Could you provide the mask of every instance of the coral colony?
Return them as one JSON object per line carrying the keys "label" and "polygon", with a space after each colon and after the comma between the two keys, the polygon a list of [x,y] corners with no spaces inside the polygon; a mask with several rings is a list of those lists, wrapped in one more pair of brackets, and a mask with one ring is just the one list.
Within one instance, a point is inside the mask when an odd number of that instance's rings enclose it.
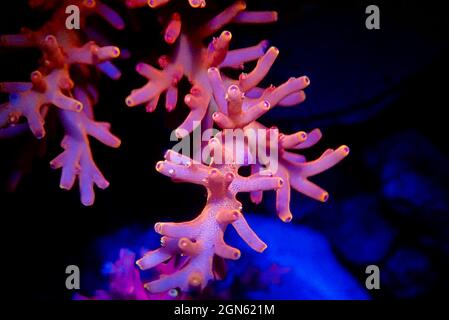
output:
{"label": "coral colony", "polygon": [[[262,252],[268,247],[249,226],[243,213],[243,207],[236,197],[238,193],[250,192],[251,201],[257,204],[261,202],[264,191],[276,191],[276,213],[283,222],[291,222],[290,199],[291,188],[319,201],[326,202],[329,194],[308,179],[330,168],[349,154],[348,146],[326,150],[318,159],[310,161],[296,152],[316,144],[321,138],[320,130],[283,134],[275,127],[268,128],[259,122],[259,118],[273,108],[295,106],[306,100],[304,91],[311,82],[306,76],[290,78],[279,86],[258,87],[269,72],[280,52],[265,41],[248,48],[232,49],[232,33],[223,29],[229,24],[261,24],[274,23],[278,18],[277,13],[269,11],[258,12],[246,10],[245,2],[237,1],[203,25],[185,25],[182,12],[170,12],[170,18],[164,27],[163,40],[172,47],[172,53],[159,58],[157,67],[142,63],[137,64],[136,71],[149,81],[143,87],[133,90],[125,100],[127,106],[132,107],[144,104],[148,112],[154,111],[159,104],[161,95],[165,97],[165,107],[169,112],[183,103],[179,101],[178,84],[184,76],[191,84],[190,92],[182,99],[190,112],[178,128],[174,129],[174,137],[180,141],[173,149],[166,152],[163,161],[156,163],[156,170],[177,182],[186,182],[205,186],[208,195],[204,209],[194,220],[182,223],[156,223],[155,231],[162,236],[160,248],[146,253],[136,263],[141,270],[163,267],[170,270],[160,271],[160,279],[143,284],[134,263],[134,254],[121,250],[119,259],[113,267],[110,292],[98,292],[97,298],[153,299],[169,297],[173,289],[180,289],[182,293],[205,289],[210,281],[221,277],[218,266],[226,259],[238,260],[241,252],[225,243],[224,234],[228,225],[232,225],[243,240],[256,252]],[[89,145],[89,135],[111,147],[118,147],[121,141],[111,133],[109,124],[95,121],[93,107],[98,98],[98,92],[89,79],[90,74],[98,69],[113,79],[119,79],[120,73],[110,61],[120,55],[119,48],[111,46],[100,47],[93,42],[81,40],[89,37],[89,32],[83,32],[87,15],[96,14],[106,19],[115,29],[124,29],[124,22],[112,9],[96,1],[31,1],[32,6],[44,6],[55,11],[52,18],[37,31],[24,30],[18,35],[1,36],[1,45],[7,47],[39,47],[42,53],[39,69],[31,74],[31,82],[1,84],[1,91],[9,93],[9,101],[0,108],[0,137],[10,136],[25,130],[24,117],[35,137],[42,138],[45,134],[44,121],[48,107],[57,107],[65,132],[61,145],[65,150],[50,163],[53,168],[62,168],[60,188],[71,189],[77,177],[83,205],[92,205],[94,201],[94,184],[103,189],[109,185],[94,162]],[[79,6],[82,18],[80,30],[68,30],[64,26],[67,15],[65,9],[71,3]],[[145,7],[157,8],[175,0],[126,0],[128,8]],[[245,63],[257,61],[253,70],[241,73],[237,79],[228,76],[228,70],[245,71]],[[191,154],[189,139],[199,132],[203,142]],[[190,0],[189,4],[198,10],[206,6],[206,2]],[[240,167],[250,167],[252,175],[242,176],[239,172]]]}
{"label": "coral colony", "polygon": [[[120,146],[120,140],[110,132],[110,124],[94,120],[93,107],[98,97],[98,91],[89,80],[95,71],[89,66],[94,66],[113,79],[120,78],[120,71],[109,61],[121,55],[119,48],[112,46],[99,47],[95,42],[82,40],[89,35],[77,30],[67,30],[66,25],[67,14],[65,10],[68,4],[59,5],[57,1],[30,1],[31,7],[44,6],[48,9],[57,7],[49,21],[38,30],[23,30],[17,35],[5,35],[0,38],[1,47],[19,47],[40,48],[42,55],[38,70],[32,72],[30,78],[31,82],[6,82],[0,84],[0,92],[10,93],[8,102],[0,106],[0,137],[14,135],[24,130],[25,124],[18,123],[22,117],[26,118],[30,130],[39,140],[45,136],[44,122],[48,107],[56,107],[59,111],[60,118],[66,132],[60,146],[65,150],[51,162],[52,169],[62,168],[60,187],[64,189],[71,189],[78,177],[82,204],[91,206],[94,202],[94,184],[103,189],[109,184],[94,162],[89,143],[89,136],[96,138],[105,145],[116,148]],[[125,25],[118,15],[104,4],[93,1],[67,1],[80,7],[81,31],[85,25],[86,15],[97,14],[103,17],[115,28],[122,29]]]}

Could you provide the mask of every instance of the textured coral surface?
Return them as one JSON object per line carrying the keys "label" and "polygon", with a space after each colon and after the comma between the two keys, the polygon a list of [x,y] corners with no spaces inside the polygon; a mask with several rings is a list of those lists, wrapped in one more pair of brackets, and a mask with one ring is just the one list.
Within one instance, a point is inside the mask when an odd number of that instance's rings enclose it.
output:
{"label": "textured coral surface", "polygon": [[[305,100],[304,89],[311,83],[307,77],[291,78],[281,85],[262,88],[258,86],[267,75],[279,54],[279,50],[275,47],[267,48],[266,40],[251,48],[229,50],[232,34],[228,31],[221,31],[228,23],[271,23],[277,20],[277,12],[258,12],[246,11],[246,3],[237,1],[202,26],[184,31],[182,17],[179,13],[174,14],[165,30],[165,42],[174,45],[173,55],[160,57],[159,61],[162,71],[143,63],[137,64],[136,71],[149,80],[145,86],[132,91],[125,103],[130,106],[146,103],[146,110],[150,112],[155,110],[161,94],[165,92],[165,104],[167,111],[172,111],[176,105],[178,95],[177,84],[185,75],[193,87],[183,100],[191,110],[184,121],[174,132],[179,139],[185,138],[200,125],[202,131],[211,128],[215,123],[221,130],[204,147],[201,151],[209,150],[211,157],[210,164],[202,164],[202,156],[199,160],[171,151],[166,152],[165,160],[156,164],[156,170],[178,182],[186,182],[203,185],[207,190],[207,199],[204,209],[194,220],[183,223],[156,223],[155,231],[162,235],[161,248],[148,252],[136,264],[145,271],[179,255],[187,257],[177,272],[146,284],[146,288],[151,292],[162,292],[176,287],[184,291],[205,288],[210,280],[221,278],[215,269],[216,260],[224,258],[235,260],[240,258],[240,251],[226,244],[223,239],[227,227],[230,223],[250,247],[261,253],[267,246],[249,226],[244,217],[242,204],[235,198],[239,192],[251,192],[251,199],[256,203],[261,202],[263,190],[276,190],[276,211],[282,221],[289,222],[293,219],[289,208],[291,187],[300,192],[324,203],[329,198],[328,193],[313,183],[308,178],[330,168],[348,155],[350,149],[346,146],[327,150],[317,160],[307,161],[305,157],[291,150],[308,148],[318,142],[322,133],[317,129],[307,134],[302,131],[291,134],[280,134],[276,128],[268,129],[256,121],[275,106],[292,107]],[[249,159],[256,159],[258,149],[267,147],[274,137],[280,160],[275,163],[257,160],[252,166],[252,175],[245,177],[239,174],[239,168],[250,164]],[[227,130],[241,130],[245,133],[259,129],[266,133],[254,140],[243,142],[245,148],[235,151],[232,145],[222,142]],[[244,69],[244,64],[254,60],[258,62],[250,73],[244,72],[235,80],[225,75],[223,69]],[[207,47],[201,46],[204,39],[221,32]]]}
{"label": "textured coral surface", "polygon": [[[160,248],[148,252],[135,263],[143,270],[161,268],[167,261],[174,268],[167,273],[159,272],[160,278],[146,283],[144,287],[153,295],[143,291],[139,273],[129,265],[136,258],[132,253],[121,251],[119,260],[112,266],[110,292],[97,292],[96,298],[128,298],[132,299],[163,298],[169,290],[178,289],[184,292],[205,289],[211,280],[222,278],[223,259],[238,260],[241,255],[240,249],[229,246],[223,238],[230,223],[248,246],[259,253],[268,247],[250,227],[244,216],[243,204],[236,198],[241,193],[250,193],[252,202],[261,203],[264,191],[276,191],[276,213],[283,222],[290,222],[293,218],[290,208],[291,188],[323,203],[329,198],[328,193],[308,179],[335,165],[349,154],[349,148],[345,146],[327,150],[316,160],[307,160],[305,156],[296,152],[315,145],[322,137],[318,128],[308,133],[302,131],[285,134],[275,127],[266,128],[261,117],[276,107],[295,107],[306,99],[305,91],[311,82],[307,76],[291,77],[281,84],[265,86],[264,82],[281,51],[264,40],[247,48],[233,48],[233,35],[225,28],[229,25],[255,25],[275,23],[279,15],[274,11],[249,11],[245,2],[237,1],[203,23],[193,23],[185,17],[187,13],[175,11],[163,14],[163,40],[169,47],[169,53],[160,56],[156,67],[143,62],[137,64],[136,71],[148,81],[145,85],[132,91],[124,101],[129,108],[144,104],[147,112],[155,111],[163,95],[165,99],[165,109],[170,112],[184,103],[190,111],[174,132],[174,137],[182,142],[188,140],[196,130],[203,134],[214,127],[214,133],[192,154],[173,149],[166,152],[164,161],[157,162],[156,170],[177,182],[193,183],[207,188],[207,198],[204,208],[193,221],[178,223],[160,222],[155,225],[155,231],[162,236]],[[32,7],[51,11],[52,15],[46,23],[36,30],[23,29],[19,35],[2,35],[1,45],[8,48],[21,47],[34,47],[42,51],[38,69],[31,74],[31,82],[18,83],[14,82],[1,83],[0,90],[9,94],[9,101],[2,105],[0,111],[0,136],[8,137],[18,132],[16,126],[27,127],[39,140],[46,135],[45,120],[49,107],[56,108],[65,133],[60,146],[65,150],[50,163],[53,169],[63,168],[59,187],[70,190],[78,179],[82,203],[87,206],[92,205],[95,199],[94,186],[104,189],[110,184],[94,162],[89,140],[90,136],[110,147],[118,148],[122,141],[110,132],[110,124],[94,120],[94,107],[100,94],[91,79],[98,70],[116,81],[122,75],[110,60],[120,57],[120,49],[115,46],[100,46],[86,39],[99,38],[88,26],[88,17],[102,16],[116,30],[123,30],[126,24],[115,11],[99,1],[29,1]],[[66,7],[72,3],[81,8],[81,30],[71,30],[66,28]],[[125,1],[128,8],[143,7],[147,10],[165,8],[169,1],[141,1]],[[226,139],[228,134],[240,134],[249,138],[253,132],[263,133],[255,139]],[[190,85],[189,93],[181,99],[180,83],[186,79]],[[188,1],[192,8],[199,11],[206,6],[206,1]],[[241,174],[240,168],[249,167],[252,173],[248,176]],[[271,154],[261,158],[260,153]]]}

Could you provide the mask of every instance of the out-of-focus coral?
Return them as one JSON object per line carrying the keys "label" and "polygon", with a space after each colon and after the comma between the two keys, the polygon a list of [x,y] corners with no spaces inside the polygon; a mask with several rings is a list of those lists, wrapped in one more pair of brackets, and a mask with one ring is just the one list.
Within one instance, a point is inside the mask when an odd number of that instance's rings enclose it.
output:
{"label": "out-of-focus coral", "polygon": [[[121,249],[119,253],[119,259],[112,263],[108,263],[106,266],[109,279],[109,286],[107,290],[96,290],[94,296],[88,297],[78,294],[74,296],[74,300],[165,300],[185,298],[182,293],[175,290],[168,291],[164,293],[152,294],[145,290],[139,271],[135,264],[135,253],[127,249]],[[161,275],[169,274],[177,270],[173,260],[165,265],[161,265],[157,270]]]}
{"label": "out-of-focus coral", "polygon": [[359,266],[365,266],[371,264],[379,264],[387,257],[393,245],[398,233],[394,227],[385,216],[380,205],[381,199],[368,193],[360,193],[343,200],[331,207],[327,207],[323,209],[317,209],[312,220],[309,224],[326,235],[332,243],[338,253],[347,261]]}
{"label": "out-of-focus coral", "polygon": [[383,280],[386,284],[388,290],[394,298],[409,298],[423,296],[436,284],[436,274],[434,273],[435,267],[430,260],[428,256],[421,251],[409,248],[400,248],[393,253],[382,267],[383,273]]}
{"label": "out-of-focus coral", "polygon": [[[86,24],[86,18],[93,13],[101,16],[117,29],[122,29],[124,24],[119,15],[106,5],[97,1],[29,1],[30,7],[53,11],[51,18],[37,30],[22,29],[19,35],[1,35],[0,45],[9,48],[27,47],[41,49],[42,55],[38,70],[31,73],[31,82],[5,82],[0,84],[0,91],[9,94],[9,101],[0,106],[0,137],[8,137],[25,132],[25,124],[20,121],[25,118],[32,133],[39,139],[45,136],[45,122],[48,106],[56,106],[65,131],[65,135],[61,145],[65,150],[51,162],[52,168],[62,168],[60,188],[71,189],[78,177],[82,204],[91,206],[94,201],[94,184],[103,189],[109,184],[94,162],[89,142],[90,135],[104,144],[115,148],[120,145],[120,140],[110,132],[110,124],[94,120],[93,106],[98,98],[98,93],[91,79],[96,68],[114,79],[120,78],[120,71],[109,61],[120,56],[120,49],[114,46],[101,47],[91,41],[86,41],[90,34],[82,31]],[[76,5],[80,10],[80,30],[66,28],[66,8],[70,5]]]}
{"label": "out-of-focus coral", "polygon": [[[423,246],[439,252],[449,258],[449,218],[447,211],[449,204],[447,195],[449,191],[446,181],[449,177],[449,171],[447,167],[448,157],[435,146],[432,141],[423,135],[411,130],[407,130],[391,137],[372,147],[365,154],[368,165],[378,178],[380,187],[380,194],[391,209],[391,213],[405,226],[409,228]],[[437,167],[438,174],[434,174]]]}

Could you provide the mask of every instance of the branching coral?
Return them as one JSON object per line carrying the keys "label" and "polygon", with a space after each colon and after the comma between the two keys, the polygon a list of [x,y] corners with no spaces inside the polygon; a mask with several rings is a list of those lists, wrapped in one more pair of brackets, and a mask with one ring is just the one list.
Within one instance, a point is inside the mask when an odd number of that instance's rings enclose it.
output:
{"label": "branching coral", "polygon": [[[29,1],[32,7],[43,7],[54,11],[52,18],[37,31],[25,29],[18,35],[3,35],[0,40],[1,46],[12,47],[38,47],[42,53],[40,68],[32,73],[30,83],[0,83],[0,91],[10,94],[9,101],[0,107],[0,136],[6,137],[19,132],[15,127],[24,116],[32,133],[39,139],[45,136],[44,120],[48,106],[57,106],[65,131],[65,136],[61,144],[65,151],[51,162],[52,168],[63,168],[60,186],[65,189],[71,189],[77,176],[79,180],[81,200],[84,205],[92,205],[94,201],[94,184],[101,188],[106,188],[108,183],[94,162],[92,155],[88,137],[93,136],[104,144],[115,148],[120,145],[120,140],[109,132],[110,124],[95,121],[92,108],[98,94],[89,79],[93,70],[88,66],[94,66],[115,80],[120,77],[120,71],[109,61],[121,55],[119,48],[112,46],[101,47],[90,41],[83,44],[85,35],[82,31],[66,29],[66,6],[76,4],[81,10],[81,25],[85,26],[87,16],[93,13],[99,14],[117,29],[122,29],[124,24],[120,17],[106,5],[95,1]],[[76,77],[76,83],[71,79]]]}
{"label": "branching coral", "polygon": [[[196,287],[204,288],[210,280],[214,279],[213,260],[215,255],[227,259],[238,259],[241,251],[226,244],[223,239],[224,233],[230,223],[250,247],[261,253],[266,248],[266,244],[258,238],[249,226],[241,212],[242,205],[236,198],[237,193],[258,190],[272,190],[282,187],[283,180],[277,177],[268,177],[258,174],[247,177],[243,177],[238,174],[239,165],[217,165],[213,163],[209,166],[194,162],[193,160],[172,151],[167,151],[165,162],[160,162],[155,166],[158,171],[178,181],[188,182],[202,185],[207,189],[208,195],[205,208],[197,218],[192,221],[184,223],[159,223],[155,225],[155,231],[162,235],[162,248],[148,253],[136,263],[144,270],[151,268],[178,254],[182,254],[190,257],[178,272],[147,284],[146,288],[152,292],[161,292],[173,288],[179,288],[186,290]],[[216,139],[210,143],[218,143]]]}
{"label": "branching coral", "polygon": [[[207,189],[207,201],[201,213],[193,221],[178,223],[159,222],[155,226],[156,232],[162,235],[161,247],[145,254],[136,264],[142,269],[161,269],[168,260],[174,269],[163,273],[160,278],[144,285],[153,295],[177,288],[186,291],[205,288],[209,281],[223,276],[216,268],[225,259],[240,259],[241,251],[225,243],[224,236],[227,227],[231,224],[243,240],[255,251],[262,252],[268,247],[249,226],[243,214],[243,204],[236,199],[239,193],[250,192],[253,203],[261,203],[263,191],[276,191],[276,212],[282,221],[291,222],[290,199],[291,188],[324,203],[329,194],[308,179],[326,170],[348,155],[350,149],[345,146],[325,151],[318,159],[310,161],[294,151],[311,147],[321,139],[321,132],[317,129],[307,133],[302,131],[291,134],[280,134],[277,128],[268,128],[259,122],[260,117],[276,107],[293,107],[306,100],[304,90],[311,84],[308,76],[293,77],[277,86],[259,87],[279,56],[279,50],[264,41],[247,48],[231,49],[232,33],[222,29],[229,24],[265,24],[277,21],[277,13],[273,11],[247,11],[245,2],[237,1],[204,24],[188,25],[182,12],[171,12],[163,28],[163,39],[173,50],[170,54],[160,56],[157,67],[142,62],[136,65],[136,71],[148,80],[143,87],[133,90],[124,101],[131,108],[145,103],[147,112],[155,111],[163,94],[167,112],[173,111],[179,103],[179,83],[184,77],[191,83],[190,91],[182,101],[191,110],[174,131],[177,139],[189,139],[189,135],[199,127],[202,134],[215,126],[219,128],[206,145],[201,145],[199,158],[172,150],[166,151],[165,160],[157,163],[156,170],[178,182],[185,182],[201,185]],[[41,49],[42,57],[38,69],[31,74],[31,82],[22,83],[10,82],[0,84],[0,91],[10,94],[9,101],[0,107],[0,138],[23,132],[26,125],[38,139],[45,136],[45,119],[50,106],[57,111],[65,131],[61,146],[65,150],[50,163],[53,168],[62,168],[60,187],[70,190],[78,177],[82,204],[91,206],[95,200],[94,184],[103,189],[109,184],[93,160],[89,137],[93,137],[107,146],[117,148],[121,140],[110,132],[110,124],[94,120],[93,107],[98,99],[98,94],[90,79],[93,72],[100,71],[117,80],[121,74],[111,61],[120,55],[120,48],[84,40],[98,37],[86,26],[86,18],[93,14],[103,16],[115,29],[124,29],[124,23],[120,16],[103,3],[92,0],[63,1],[30,0],[30,6],[53,11],[52,18],[37,31],[24,30],[18,35],[7,35],[0,38],[1,45],[8,47],[33,47]],[[141,299],[163,297],[150,295],[140,287],[142,282],[138,273],[129,263],[134,260],[134,254],[122,251],[111,272],[112,285],[109,292],[98,292],[98,298],[124,298]],[[67,29],[65,25],[67,5],[77,5],[81,10],[82,31]],[[159,7],[168,4],[170,0],[126,0],[127,7]],[[249,73],[244,72],[236,79],[228,75],[227,70],[244,71],[246,62],[257,62]],[[200,8],[207,4],[204,0],[189,0],[191,7]],[[240,167],[251,167],[251,175],[246,177],[239,173]]]}
{"label": "branching coral", "polygon": [[141,88],[132,91],[126,100],[126,104],[131,107],[145,103],[147,111],[151,112],[155,110],[161,94],[165,92],[166,109],[171,112],[176,106],[178,93],[177,86],[182,77],[186,76],[192,86],[189,94],[184,97],[184,102],[191,111],[177,129],[176,133],[179,138],[184,137],[194,130],[208,114],[208,110],[214,111],[215,105],[213,100],[211,104],[212,89],[208,80],[208,70],[212,67],[224,67],[241,68],[243,63],[255,60],[262,56],[261,65],[256,68],[253,74],[248,75],[248,79],[240,79],[246,86],[250,86],[263,76],[264,71],[277,54],[277,50],[273,48],[265,54],[268,42],[264,41],[257,45],[249,48],[229,50],[229,46],[232,36],[229,31],[224,31],[217,37],[213,39],[206,48],[202,42],[217,32],[225,25],[231,23],[269,23],[277,20],[277,14],[273,12],[257,12],[245,11],[247,5],[243,2],[239,1],[229,7],[205,24],[191,28],[186,28],[182,23],[182,15],[178,13],[174,14],[165,30],[165,42],[175,45],[174,52],[171,56],[164,56],[159,59],[161,70],[144,63],[137,64],[136,71],[149,80],[147,84]]}
{"label": "branching coral", "polygon": [[[198,217],[191,221],[182,223],[156,223],[155,231],[162,235],[161,248],[149,252],[136,262],[141,269],[147,270],[180,255],[188,257],[177,272],[146,284],[146,288],[151,292],[161,292],[174,288],[186,291],[193,289],[204,289],[208,282],[219,277],[214,267],[217,258],[237,260],[241,251],[226,244],[223,239],[227,227],[230,223],[250,247],[259,252],[264,251],[267,246],[250,228],[242,213],[242,204],[235,198],[239,192],[250,192],[252,201],[259,204],[264,190],[276,190],[276,212],[283,222],[291,222],[290,201],[291,187],[304,194],[321,201],[326,201],[329,195],[307,179],[331,167],[350,153],[348,147],[342,146],[335,150],[328,149],[320,158],[313,161],[306,161],[305,157],[291,150],[309,148],[321,138],[320,130],[315,130],[308,134],[302,131],[290,135],[280,134],[276,128],[268,129],[256,120],[275,106],[293,106],[305,101],[304,89],[311,83],[307,77],[292,78],[277,87],[273,86],[264,89],[258,86],[268,73],[279,53],[278,49],[273,47],[267,50],[267,41],[246,49],[229,50],[232,34],[225,30],[205,48],[200,45],[203,39],[212,35],[228,23],[263,23],[276,21],[276,12],[261,13],[247,12],[245,3],[237,2],[191,34],[183,32],[179,14],[174,15],[166,30],[165,39],[167,43],[177,43],[174,56],[162,59],[162,72],[148,65],[138,64],[137,71],[150,80],[144,87],[133,91],[126,101],[128,107],[147,102],[147,111],[154,111],[161,93],[166,92],[166,107],[169,112],[175,107],[177,90],[176,86],[182,74],[186,75],[192,84],[192,91],[183,100],[192,111],[176,131],[177,138],[185,138],[202,120],[206,125],[202,130],[209,129],[214,122],[221,129],[202,151],[209,152],[211,161],[208,165],[202,163],[204,157],[197,160],[173,151],[168,151],[163,162],[156,164],[156,170],[178,182],[186,182],[203,185],[207,190],[208,195],[205,207]],[[237,81],[228,77],[220,70],[225,67],[243,70],[243,63],[259,59],[251,73],[242,73]],[[248,177],[241,176],[237,170],[242,166],[251,166],[252,174]],[[242,148],[235,148],[237,130],[243,133]],[[235,135],[224,143],[223,139],[230,132]],[[256,131],[263,131],[262,135],[252,134]],[[266,157],[271,153],[275,151],[275,157]],[[263,150],[265,157],[259,155]]]}
{"label": "branching coral", "polygon": [[[291,151],[305,149],[312,146],[318,142],[321,137],[321,133],[319,129],[315,129],[308,134],[302,131],[289,135],[279,134],[278,143],[279,158],[276,164],[277,169],[273,171],[275,175],[279,176],[286,182],[281,188],[276,191],[276,210],[280,219],[285,222],[290,222],[292,218],[290,207],[290,199],[291,187],[300,192],[314,199],[325,203],[329,197],[328,193],[312,182],[308,178],[318,174],[330,168],[339,162],[349,154],[349,149],[346,145],[341,146],[335,150],[331,149],[327,149],[319,158],[308,162],[305,157]],[[255,173],[273,166],[269,163],[265,166],[260,163],[251,164],[251,171]],[[262,191],[256,191],[251,194],[251,201],[258,204],[262,201]],[[261,128],[266,128],[259,123],[255,122],[246,129]],[[254,150],[256,146],[250,146]],[[268,140],[269,136],[263,137]]]}

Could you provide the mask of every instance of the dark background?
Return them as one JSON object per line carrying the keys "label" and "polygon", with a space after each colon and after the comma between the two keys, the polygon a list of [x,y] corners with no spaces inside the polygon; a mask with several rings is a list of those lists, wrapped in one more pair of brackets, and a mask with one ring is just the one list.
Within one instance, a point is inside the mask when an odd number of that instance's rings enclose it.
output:
{"label": "dark background", "polygon": [[[309,226],[326,236],[339,260],[363,285],[365,266],[373,263],[382,266],[384,286],[372,296],[377,299],[400,298],[439,298],[447,296],[449,249],[448,149],[446,127],[449,21],[439,1],[395,1],[370,3],[362,1],[270,1],[248,1],[250,9],[274,9],[279,11],[279,23],[268,26],[231,26],[234,48],[251,45],[267,38],[281,53],[265,84],[278,84],[294,75],[308,75],[313,83],[307,90],[307,101],[299,107],[271,111],[262,121],[268,125],[276,124],[284,132],[322,128],[324,139],[313,153],[344,144],[350,146],[351,154],[343,163],[313,180],[330,192],[331,198],[324,206],[295,193],[292,198],[293,223]],[[162,217],[181,221],[192,217],[203,208],[206,193],[200,187],[174,183],[154,170],[154,166],[170,146],[169,133],[181,122],[186,112],[185,106],[179,104],[176,111],[168,116],[161,105],[154,114],[146,114],[143,108],[127,109],[123,100],[133,88],[143,85],[144,81],[133,69],[138,61],[154,62],[158,55],[169,51],[162,42],[155,12],[149,9],[129,10],[112,1],[112,5],[119,10],[127,23],[125,31],[114,31],[101,22],[97,23],[113,44],[130,49],[131,58],[117,62],[124,76],[115,82],[104,77],[99,81],[100,101],[96,108],[97,119],[112,122],[112,131],[122,139],[122,146],[114,151],[92,140],[95,161],[111,184],[107,191],[96,191],[96,205],[87,209],[80,204],[78,190],[64,192],[58,188],[60,173],[51,170],[47,163],[60,153],[61,127],[50,124],[48,137],[40,143],[29,135],[0,142],[0,205],[3,251],[2,289],[14,298],[67,299],[72,295],[65,288],[65,266],[75,264],[82,268],[100,268],[102,262],[89,248],[96,239],[132,224],[149,228]],[[0,50],[0,81],[26,81],[37,66],[38,52],[31,50],[5,50]],[[0,34],[16,33],[21,26],[36,27],[45,20],[45,14],[28,10],[25,1],[8,1],[0,5]],[[365,29],[365,9],[368,4],[378,4],[381,14],[381,30]],[[269,196],[257,210],[244,197],[246,210],[273,216],[273,197]],[[187,9],[193,21],[217,11],[227,2],[209,0],[207,9],[202,15]],[[14,192],[9,191],[7,182],[17,167],[28,168]]]}

